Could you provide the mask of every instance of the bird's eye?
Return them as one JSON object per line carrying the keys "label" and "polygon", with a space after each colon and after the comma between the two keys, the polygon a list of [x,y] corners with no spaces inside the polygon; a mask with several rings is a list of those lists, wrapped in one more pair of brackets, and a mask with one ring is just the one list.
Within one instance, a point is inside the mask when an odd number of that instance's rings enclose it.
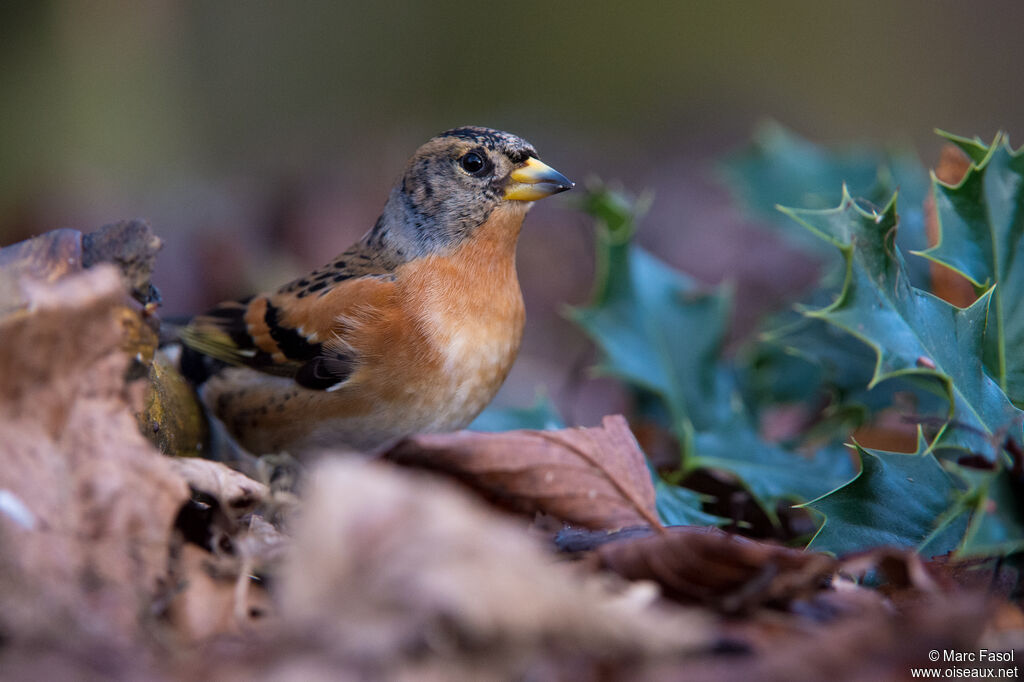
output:
{"label": "bird's eye", "polygon": [[460,166],[468,173],[472,175],[480,175],[486,170],[487,164],[484,158],[478,152],[470,152],[460,157],[459,162]]}

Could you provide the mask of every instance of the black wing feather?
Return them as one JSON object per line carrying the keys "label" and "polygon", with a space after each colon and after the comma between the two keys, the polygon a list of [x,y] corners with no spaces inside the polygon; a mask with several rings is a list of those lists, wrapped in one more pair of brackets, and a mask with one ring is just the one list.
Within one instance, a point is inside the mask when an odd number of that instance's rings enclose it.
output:
{"label": "black wing feather", "polygon": [[183,358],[183,371],[189,379],[198,384],[226,366],[247,366],[266,373],[293,378],[299,385],[316,390],[329,390],[336,387],[351,375],[355,364],[350,356],[325,348],[322,343],[312,343],[295,329],[282,324],[280,310],[268,301],[264,318],[271,337],[289,362],[285,363],[275,362],[270,354],[258,348],[248,331],[245,319],[248,301],[224,303],[194,320],[180,335],[187,349]]}

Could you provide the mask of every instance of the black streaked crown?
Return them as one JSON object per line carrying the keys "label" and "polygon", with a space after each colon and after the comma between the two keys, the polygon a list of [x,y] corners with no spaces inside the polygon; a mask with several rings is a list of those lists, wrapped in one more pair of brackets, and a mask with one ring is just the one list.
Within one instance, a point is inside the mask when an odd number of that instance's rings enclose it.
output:
{"label": "black streaked crown", "polygon": [[521,163],[531,156],[536,158],[537,154],[532,144],[513,134],[490,128],[474,126],[465,126],[456,128],[440,133],[436,138],[455,138],[465,140],[505,154],[515,163]]}

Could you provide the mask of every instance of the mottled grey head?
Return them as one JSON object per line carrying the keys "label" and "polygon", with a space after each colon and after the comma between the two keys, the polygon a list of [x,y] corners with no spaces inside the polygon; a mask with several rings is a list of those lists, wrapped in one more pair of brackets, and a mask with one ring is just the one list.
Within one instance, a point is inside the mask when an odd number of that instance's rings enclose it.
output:
{"label": "mottled grey head", "polygon": [[480,127],[460,127],[441,133],[420,147],[410,159],[402,179],[393,190],[377,228],[387,230],[420,254],[456,243],[471,234],[504,202],[530,202],[572,188],[573,184],[566,177],[539,161],[534,147],[522,138],[503,131]]}

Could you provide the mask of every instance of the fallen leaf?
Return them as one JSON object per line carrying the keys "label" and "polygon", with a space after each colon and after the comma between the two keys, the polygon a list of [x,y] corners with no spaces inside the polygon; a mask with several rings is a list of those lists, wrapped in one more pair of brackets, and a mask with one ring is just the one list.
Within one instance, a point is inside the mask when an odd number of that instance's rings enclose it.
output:
{"label": "fallen leaf", "polygon": [[232,519],[237,520],[243,515],[251,512],[268,500],[270,492],[266,485],[253,479],[218,462],[196,458],[173,458],[169,460],[173,470],[187,480],[191,488],[216,498],[223,509]]}
{"label": "fallen leaf", "polygon": [[675,526],[648,537],[631,538],[600,544],[591,561],[630,580],[651,580],[660,584],[667,597],[686,603],[701,603],[727,613],[746,612],[764,604],[781,605],[821,589],[837,566],[835,559],[823,554],[796,550],[733,535],[715,528]]}
{"label": "fallen leaf", "polygon": [[146,222],[135,220],[112,223],[88,234],[72,229],[58,229],[0,249],[0,317],[26,311],[30,302],[21,282],[26,279],[39,283],[52,283],[100,265],[116,265],[124,289],[123,303],[118,312],[123,331],[121,349],[136,360],[129,370],[133,378],[148,375],[148,387],[144,405],[138,413],[139,429],[165,454],[194,455],[199,453],[208,440],[208,424],[193,389],[170,363],[156,352],[158,320],[153,312],[161,297],[150,281],[157,253],[163,245]]}
{"label": "fallen leaf", "polygon": [[348,458],[328,458],[310,473],[299,514],[290,522],[295,538],[285,563],[272,582],[281,620],[233,652],[205,651],[199,657],[204,667],[192,671],[213,678],[257,679],[304,678],[316,670],[319,678],[434,679],[520,679],[527,672],[583,665],[588,672],[613,663],[682,656],[708,644],[709,620],[686,608],[664,609],[632,594],[610,589],[606,580],[580,573],[574,565],[555,562],[522,525],[492,510],[452,483],[420,473]]}
{"label": "fallen leaf", "polygon": [[911,667],[927,668],[936,667],[927,657],[930,650],[976,651],[991,608],[977,595],[958,595],[927,599],[896,611],[871,591],[858,589],[853,599],[838,599],[836,592],[822,592],[815,602],[829,597],[829,605],[821,610],[831,613],[830,619],[815,621],[802,617],[763,612],[753,619],[733,622],[727,626],[724,642],[746,655],[706,657],[664,669],[666,673],[654,679],[686,679],[698,682],[724,680],[848,680],[858,682],[911,679]]}
{"label": "fallen leaf", "polygon": [[273,610],[269,596],[260,582],[253,581],[250,576],[240,572],[235,565],[226,565],[208,552],[192,544],[184,544],[176,563],[181,588],[170,601],[163,615],[185,645],[190,644],[219,635],[240,634],[262,623]]}
{"label": "fallen leaf", "polygon": [[66,276],[107,262],[116,266],[126,290],[141,304],[159,301],[159,294],[150,282],[157,252],[162,248],[162,243],[146,222],[137,220],[128,220],[106,225],[89,234],[68,228],[57,229],[0,249],[0,269],[6,286],[24,277],[51,283]]}
{"label": "fallen leaf", "polygon": [[604,417],[601,427],[542,431],[524,430],[495,433],[462,431],[448,434],[422,434],[403,440],[384,455],[386,459],[407,466],[438,471],[458,479],[503,508],[524,514],[545,513],[568,523],[595,529],[612,529],[640,525],[660,526],[655,509],[655,492],[643,455],[623,416]]}
{"label": "fallen leaf", "polygon": [[182,643],[191,644],[216,636],[238,634],[263,625],[275,611],[262,577],[276,570],[287,545],[287,537],[257,513],[276,504],[267,486],[218,462],[193,458],[169,458],[172,468],[187,481],[192,492],[191,500],[180,511],[175,522],[182,541],[176,545],[167,595],[154,606],[154,611]]}
{"label": "fallen leaf", "polygon": [[17,295],[27,305],[0,319],[0,490],[7,491],[10,512],[0,514],[0,630],[7,636],[27,637],[84,630],[126,637],[136,636],[139,618],[166,580],[174,519],[188,496],[188,487],[168,463],[139,433],[134,416],[141,403],[142,385],[124,380],[132,359],[121,349],[123,328],[120,319],[125,293],[115,268],[103,265],[50,282],[24,276],[17,280]]}

